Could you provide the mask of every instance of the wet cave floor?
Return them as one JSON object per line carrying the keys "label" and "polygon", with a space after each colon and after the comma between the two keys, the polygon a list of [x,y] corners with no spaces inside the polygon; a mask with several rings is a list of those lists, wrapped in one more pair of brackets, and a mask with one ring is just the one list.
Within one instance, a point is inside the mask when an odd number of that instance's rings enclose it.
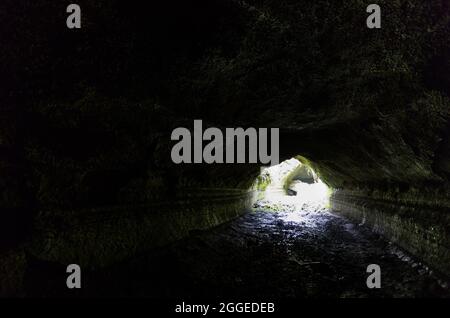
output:
{"label": "wet cave floor", "polygon": [[[103,296],[126,297],[149,297],[186,299],[198,297],[211,298],[231,297],[245,299],[252,298],[269,299],[298,297],[305,298],[416,297],[450,297],[450,293],[444,282],[425,266],[415,261],[396,247],[362,225],[355,224],[324,209],[312,211],[303,208],[301,212],[273,212],[255,211],[211,230],[194,232],[190,236],[163,249],[153,251],[101,271],[83,273],[83,288],[79,290],[55,289],[52,280],[64,279],[65,276],[50,278],[41,273],[50,270],[48,266],[40,264],[41,282],[33,282],[41,286],[30,293],[51,296]],[[365,282],[370,273],[365,273],[369,264],[378,264],[381,269],[381,289],[369,289]]]}

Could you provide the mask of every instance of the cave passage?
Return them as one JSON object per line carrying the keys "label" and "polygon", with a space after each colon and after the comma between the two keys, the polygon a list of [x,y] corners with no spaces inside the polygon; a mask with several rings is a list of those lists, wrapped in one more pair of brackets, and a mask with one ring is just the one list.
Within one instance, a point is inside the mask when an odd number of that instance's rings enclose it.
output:
{"label": "cave passage", "polygon": [[[368,29],[366,1],[294,0],[184,0],[144,1],[130,5],[121,0],[80,1],[82,29],[66,28],[68,13],[60,1],[30,1],[18,7],[15,0],[1,0],[0,5],[1,28],[0,73],[9,74],[3,85],[0,115],[0,297],[75,297],[79,296],[174,297],[280,297],[450,297],[450,73],[450,1],[380,0],[382,28]],[[197,132],[216,127],[217,142],[205,136],[182,150],[193,150],[191,160],[173,160],[172,151],[181,142],[170,137],[179,128],[187,127],[186,136],[193,139]],[[366,284],[369,264],[380,265],[382,289],[369,289]],[[80,265],[82,288],[69,288],[67,267]],[[258,156],[244,156],[238,141],[258,140]],[[236,141],[229,144],[237,160],[227,160],[226,129],[234,129]],[[261,129],[270,132],[270,153],[259,146]],[[281,161],[280,165],[261,169],[260,165]],[[202,158],[205,148],[210,155],[218,160]]]}
{"label": "cave passage", "polygon": [[332,190],[323,182],[312,168],[295,158],[292,158],[277,165],[267,168],[263,168],[254,185],[258,193],[254,208],[260,211],[289,212],[294,215],[298,215],[303,211],[321,211],[329,207]]}
{"label": "cave passage", "polygon": [[[259,193],[252,211],[217,227],[202,231],[192,231],[188,237],[161,248],[152,250],[105,269],[85,272],[86,285],[76,293],[81,296],[189,297],[270,297],[274,298],[299,297],[338,297],[343,298],[376,297],[449,297],[450,293],[444,280],[425,265],[363,224],[358,224],[331,212],[329,208],[329,198],[331,191],[312,169],[294,157],[276,166],[262,169],[253,186]],[[61,296],[68,290],[55,288],[62,278],[54,275],[62,270],[57,265],[36,260],[27,282],[31,293],[36,295]],[[365,283],[369,274],[365,271],[370,263],[379,265],[382,272],[381,289],[369,289]]]}

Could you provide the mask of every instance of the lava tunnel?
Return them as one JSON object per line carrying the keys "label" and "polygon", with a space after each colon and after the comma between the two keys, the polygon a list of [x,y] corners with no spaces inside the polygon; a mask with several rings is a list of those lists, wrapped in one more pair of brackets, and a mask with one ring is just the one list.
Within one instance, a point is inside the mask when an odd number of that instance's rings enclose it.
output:
{"label": "lava tunnel", "polygon": [[48,0],[18,4],[13,0],[0,1],[0,73],[2,77],[0,125],[0,296],[23,298],[115,298],[176,299],[180,305],[184,299],[264,299],[269,300],[311,298],[450,298],[450,13],[447,1],[379,0],[376,6],[367,1],[289,0],[180,0],[136,2],[78,0],[75,6]]}

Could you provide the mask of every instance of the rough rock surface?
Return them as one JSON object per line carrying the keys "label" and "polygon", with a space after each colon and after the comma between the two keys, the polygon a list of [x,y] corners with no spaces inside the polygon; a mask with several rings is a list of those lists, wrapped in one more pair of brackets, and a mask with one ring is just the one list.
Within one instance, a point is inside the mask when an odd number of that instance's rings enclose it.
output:
{"label": "rough rock surface", "polygon": [[[367,2],[362,1],[292,0],[198,0],[194,6],[184,0],[149,1],[124,5],[120,0],[78,1],[83,9],[83,32],[73,32],[64,27],[67,16],[64,4],[54,0],[31,1],[2,0],[0,4],[1,30],[0,71],[8,76],[0,95],[0,268],[18,268],[0,276],[1,286],[20,286],[28,260],[23,255],[65,263],[70,255],[82,255],[87,241],[101,249],[122,237],[124,228],[104,222],[103,216],[110,213],[127,215],[128,233],[142,233],[132,242],[145,242],[145,231],[140,231],[140,215],[131,213],[127,207],[150,206],[173,201],[175,207],[184,196],[200,188],[216,193],[223,189],[249,190],[259,172],[258,165],[186,166],[172,164],[170,158],[170,132],[177,127],[191,127],[194,119],[202,119],[205,125],[217,127],[280,127],[280,159],[302,155],[327,184],[340,191],[332,200],[335,208],[360,222],[366,214],[367,224],[441,271],[450,274],[449,250],[450,126],[450,12],[447,0],[381,0],[377,2],[383,9],[383,26],[379,31],[365,28]],[[88,261],[92,264],[104,264],[133,252],[129,244],[116,244]],[[195,216],[195,210],[179,210],[181,227],[188,228]],[[144,218],[156,228],[167,226],[167,221],[158,224],[158,208],[152,208]],[[77,232],[77,225],[87,214],[92,230]],[[57,233],[46,238],[47,246],[38,246],[50,228]],[[69,245],[73,248],[48,256],[45,251],[63,251],[57,247]],[[389,214],[399,220],[397,227],[391,227]],[[232,210],[223,221],[236,215]],[[64,236],[65,232],[82,236]]]}
{"label": "rough rock surface", "polygon": [[[447,282],[442,280],[419,262],[365,227],[353,223],[326,210],[315,210],[306,206],[299,212],[253,212],[212,230],[197,232],[165,249],[155,250],[107,269],[84,273],[84,287],[79,291],[70,291],[58,287],[63,275],[54,274],[65,270],[55,264],[38,262],[38,270],[29,274],[25,280],[30,295],[64,295],[141,296],[186,298],[196,296],[221,299],[226,296],[247,297],[254,299],[275,299],[289,297],[450,297],[450,291],[446,286]],[[366,271],[368,264],[378,264],[381,268],[381,289],[368,289],[366,285],[368,275]]]}

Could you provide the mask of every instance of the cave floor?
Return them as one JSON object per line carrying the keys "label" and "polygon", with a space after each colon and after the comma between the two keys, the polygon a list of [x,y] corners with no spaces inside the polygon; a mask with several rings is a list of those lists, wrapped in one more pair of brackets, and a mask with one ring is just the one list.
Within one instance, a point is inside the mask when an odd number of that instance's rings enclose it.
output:
{"label": "cave floor", "polygon": [[[218,298],[223,297],[258,297],[262,298],[311,297],[449,297],[449,292],[435,274],[390,243],[363,226],[355,224],[324,209],[310,212],[306,209],[299,213],[285,212],[253,212],[211,230],[194,232],[187,238],[177,242],[166,248],[150,252],[102,271],[84,272],[82,289],[75,291],[78,296],[120,296],[189,298],[194,297]],[[378,264],[381,268],[381,289],[368,289],[365,281],[370,274],[365,272],[368,264]],[[74,295],[72,291],[56,289],[48,277],[41,279],[40,288],[33,291],[37,294]]]}

